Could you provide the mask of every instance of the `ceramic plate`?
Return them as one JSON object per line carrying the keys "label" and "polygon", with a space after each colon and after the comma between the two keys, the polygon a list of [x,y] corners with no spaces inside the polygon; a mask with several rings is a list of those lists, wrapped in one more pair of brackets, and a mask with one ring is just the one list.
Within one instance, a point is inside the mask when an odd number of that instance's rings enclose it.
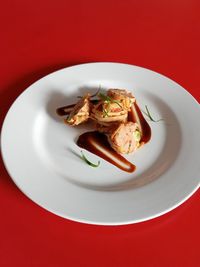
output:
{"label": "ceramic plate", "polygon": [[[89,63],[66,68],[53,73],[37,81],[21,94],[11,107],[4,121],[1,140],[3,160],[8,171],[13,180],[23,193],[40,206],[62,217],[81,222],[106,225],[117,225],[141,222],[161,215],[171,210],[181,204],[193,194],[199,186],[200,178],[200,140],[199,136],[200,128],[200,110],[199,105],[189,93],[175,82],[155,72],[136,66],[114,63]],[[77,95],[81,95],[85,92],[95,92],[100,84],[103,89],[114,88],[125,88],[133,92],[142,111],[147,105],[154,119],[164,119],[156,123],[148,120],[152,130],[152,140],[134,154],[125,157],[137,166],[136,172],[130,173],[125,172],[101,159],[99,168],[92,168],[80,159],[80,148],[75,144],[79,135],[87,130],[85,126],[73,127],[66,126],[56,114],[56,108],[73,103],[77,101]],[[93,162],[97,162],[99,158],[89,152],[85,151],[85,155]]]}

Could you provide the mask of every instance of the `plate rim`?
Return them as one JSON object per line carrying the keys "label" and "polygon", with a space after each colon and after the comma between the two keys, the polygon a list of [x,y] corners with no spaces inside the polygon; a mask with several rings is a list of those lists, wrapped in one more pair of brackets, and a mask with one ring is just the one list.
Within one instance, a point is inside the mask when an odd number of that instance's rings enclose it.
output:
{"label": "plate rim", "polygon": [[17,97],[10,106],[4,118],[3,123],[1,129],[1,137],[0,135],[1,143],[0,141],[1,147],[1,153],[3,162],[10,177],[14,183],[22,193],[39,206],[43,208],[47,211],[69,220],[88,224],[99,225],[109,226],[120,225],[127,225],[129,224],[142,222],[154,219],[163,215],[173,210],[179,206],[192,196],[198,189],[200,185],[200,180],[198,185],[184,198],[178,203],[160,213],[159,214],[150,216],[143,219],[126,221],[122,222],[122,221],[114,223],[112,222],[104,222],[106,223],[96,221],[92,221],[85,219],[81,219],[64,215],[59,213],[52,210],[48,207],[48,209],[40,203],[35,201],[27,192],[24,192],[20,185],[19,185],[15,179],[11,174],[7,165],[7,163],[4,157],[4,153],[2,148],[3,144],[3,138],[5,130],[5,123],[7,119],[9,113],[12,112],[12,108],[17,100],[26,92],[31,89],[32,86],[41,80],[51,75],[53,75],[58,72],[63,71],[67,69],[74,68],[82,66],[98,64],[98,65],[103,64],[107,64],[122,65],[139,68],[142,69],[147,70],[157,75],[163,76],[161,77],[169,80],[169,81],[174,83],[181,87],[189,97],[193,99],[194,103],[198,105],[200,111],[199,101],[198,103],[197,99],[181,85],[167,76],[153,70],[143,67],[135,65],[117,62],[91,62],[89,63],[83,63],[62,68],[52,72],[42,77],[31,84],[20,94]]}

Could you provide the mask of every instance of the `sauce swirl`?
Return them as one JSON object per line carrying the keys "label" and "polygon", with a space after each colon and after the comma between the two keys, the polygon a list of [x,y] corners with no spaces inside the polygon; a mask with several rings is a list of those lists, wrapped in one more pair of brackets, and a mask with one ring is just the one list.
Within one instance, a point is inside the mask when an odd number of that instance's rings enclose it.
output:
{"label": "sauce swirl", "polygon": [[[136,166],[130,162],[121,155],[116,152],[110,145],[105,134],[100,133],[97,131],[90,131],[92,132],[87,132],[80,135],[77,141],[77,145],[82,148],[83,148],[100,157],[119,168],[122,170],[130,173],[136,171]],[[136,102],[132,106],[128,114],[128,120],[137,123],[142,134],[140,143],[143,144],[148,143],[151,138],[151,129],[148,123],[145,119],[139,107]],[[59,116],[64,116],[69,114],[75,105],[75,104],[70,105],[58,108],[56,111]]]}
{"label": "sauce swirl", "polygon": [[90,132],[86,132],[79,136],[77,143],[78,146],[87,150],[97,155],[112,164],[126,172],[131,172],[135,171],[136,168],[137,167],[127,160],[122,156],[114,151],[114,150],[110,145],[105,135],[97,131],[94,131]]}
{"label": "sauce swirl", "polygon": [[130,122],[131,121],[132,121],[137,123],[140,129],[142,135],[141,140],[140,142],[145,144],[146,143],[150,141],[151,137],[151,129],[148,123],[144,117],[141,110],[140,109],[136,102],[132,105],[130,112],[129,110],[128,118]]}

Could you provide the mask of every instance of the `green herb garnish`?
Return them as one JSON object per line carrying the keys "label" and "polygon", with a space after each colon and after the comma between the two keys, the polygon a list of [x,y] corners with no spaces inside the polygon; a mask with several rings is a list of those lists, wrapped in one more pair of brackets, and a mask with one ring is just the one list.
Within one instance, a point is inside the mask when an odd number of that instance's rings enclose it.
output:
{"label": "green herb garnish", "polygon": [[122,108],[121,104],[118,102],[120,101],[114,100],[111,101],[115,103],[121,108]]}
{"label": "green herb garnish", "polygon": [[109,113],[108,115],[109,110],[103,108],[103,117],[109,117]]}
{"label": "green herb garnish", "polygon": [[139,130],[135,130],[137,131],[134,131],[133,135],[136,142],[139,142],[141,139],[141,134]]}
{"label": "green herb garnish", "polygon": [[70,113],[66,118],[66,121],[69,122],[71,120],[72,116]]}
{"label": "green herb garnish", "polygon": [[105,102],[111,102],[112,100],[110,97],[102,93],[99,93],[98,96]]}
{"label": "green herb garnish", "polygon": [[98,96],[106,103],[116,103],[121,109],[122,107],[119,102],[120,101],[115,100],[108,96],[102,93],[99,93]]}
{"label": "green herb garnish", "polygon": [[[98,95],[104,102],[104,103],[108,104],[112,103],[116,103],[121,109],[122,107],[119,102],[120,101],[115,100],[108,96],[102,93],[99,93]],[[108,112],[109,112],[108,110],[104,109],[103,108],[104,117],[109,116]]]}
{"label": "green herb garnish", "polygon": [[95,91],[97,92],[90,96],[93,97],[94,97],[98,95],[101,89],[101,85],[99,85],[99,87],[97,91]]}
{"label": "green herb garnish", "polygon": [[145,106],[146,112],[144,112],[149,118],[151,121],[156,122],[162,121],[164,119],[161,119],[155,120],[150,113],[149,109],[148,108],[146,104]]}
{"label": "green herb garnish", "polygon": [[81,151],[81,157],[89,166],[94,167],[98,167],[100,165],[100,161],[99,160],[97,164],[95,164],[93,163],[88,160],[83,153],[83,151]]}

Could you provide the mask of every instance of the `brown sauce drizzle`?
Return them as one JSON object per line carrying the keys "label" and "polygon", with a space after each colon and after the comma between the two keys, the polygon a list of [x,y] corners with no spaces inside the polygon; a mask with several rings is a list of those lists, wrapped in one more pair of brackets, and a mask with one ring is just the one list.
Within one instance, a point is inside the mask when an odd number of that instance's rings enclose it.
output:
{"label": "brown sauce drizzle", "polygon": [[136,102],[135,102],[132,107],[131,110],[128,115],[128,119],[131,121],[136,122],[140,125],[142,135],[140,143],[147,143],[151,138],[151,129],[148,123],[145,119],[139,107]]}
{"label": "brown sauce drizzle", "polygon": [[122,156],[114,151],[110,145],[107,139],[106,135],[102,134],[97,131],[92,131],[94,132],[87,132],[79,136],[77,143],[78,146],[87,150],[95,154],[124,171],[132,173],[136,168],[136,166],[132,164],[132,163],[128,161]]}
{"label": "brown sauce drizzle", "polygon": [[[87,150],[94,154],[95,154],[124,171],[131,173],[135,171],[136,166],[127,160],[121,155],[116,152],[110,145],[107,139],[106,135],[102,134],[97,131],[87,132],[79,136],[77,143],[78,146]],[[147,143],[151,138],[151,129],[149,125],[145,119],[139,107],[135,101],[128,115],[128,120],[130,121],[137,122],[140,128],[142,135],[141,144]],[[72,110],[75,104],[59,107],[56,111],[59,116],[64,116],[69,114]]]}

